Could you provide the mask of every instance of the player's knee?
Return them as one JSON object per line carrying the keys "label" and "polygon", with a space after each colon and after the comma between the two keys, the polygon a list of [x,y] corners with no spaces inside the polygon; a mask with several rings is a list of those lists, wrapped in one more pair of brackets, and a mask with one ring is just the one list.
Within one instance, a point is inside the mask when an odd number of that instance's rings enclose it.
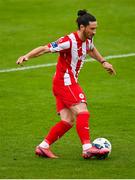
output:
{"label": "player's knee", "polygon": [[88,108],[87,110],[87,105],[85,103],[82,103],[78,104],[74,106],[72,106],[72,113],[73,111],[74,115],[78,116],[77,115],[84,112],[88,112],[89,114]]}
{"label": "player's knee", "polygon": [[60,111],[60,115],[61,119],[65,121],[71,125],[75,124],[74,123],[74,114],[70,111],[72,110],[66,109],[64,109]]}
{"label": "player's knee", "polygon": [[73,126],[75,121],[74,118],[69,118],[65,119],[66,122]]}
{"label": "player's knee", "polygon": [[90,116],[90,112],[88,111],[82,111],[78,113],[77,116],[82,115],[88,116],[86,117],[89,118]]}

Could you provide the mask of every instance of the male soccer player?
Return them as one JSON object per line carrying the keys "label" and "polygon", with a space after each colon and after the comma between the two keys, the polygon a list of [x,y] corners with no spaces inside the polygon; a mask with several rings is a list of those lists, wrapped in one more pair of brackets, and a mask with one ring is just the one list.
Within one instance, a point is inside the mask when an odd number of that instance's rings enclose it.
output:
{"label": "male soccer player", "polygon": [[93,37],[96,33],[97,23],[96,18],[85,10],[78,10],[78,17],[76,21],[78,26],[78,30],[77,31],[63,37],[54,42],[50,43],[47,45],[41,46],[20,57],[17,61],[17,64],[20,64],[30,59],[31,58],[39,56],[45,53],[59,52],[58,62],[56,67],[56,71],[53,80],[53,93],[56,99],[56,103],[57,111],[60,116],[61,120],[54,126],[50,130],[48,134],[40,144],[36,148],[35,153],[40,156],[51,158],[57,158],[57,156],[51,151],[50,146],[52,144],[66,133],[70,129],[71,129],[75,120],[76,120],[76,130],[82,144],[82,156],[85,158],[90,158],[94,156],[99,156],[108,153],[107,148],[99,149],[91,145],[89,129],[89,120],[90,114],[87,107],[86,97],[82,89],[78,83],[78,75],[82,67],[87,54],[88,54],[93,58],[100,62],[103,67],[111,74],[115,74],[115,71],[112,65],[105,60],[100,54],[96,48],[93,43]]}

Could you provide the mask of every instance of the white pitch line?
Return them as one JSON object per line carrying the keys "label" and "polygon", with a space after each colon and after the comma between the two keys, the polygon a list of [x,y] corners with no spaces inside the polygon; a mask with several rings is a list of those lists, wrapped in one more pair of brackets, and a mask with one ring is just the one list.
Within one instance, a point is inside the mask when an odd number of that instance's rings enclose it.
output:
{"label": "white pitch line", "polygon": [[[57,63],[45,63],[47,64],[43,64],[31,66],[17,68],[3,69],[0,70],[0,73],[10,72],[21,71],[31,69],[35,69],[45,67],[55,66]],[[118,58],[123,58],[128,57],[135,56],[135,53],[131,53],[127,54],[115,55],[106,56],[105,58],[106,60]],[[86,59],[85,62],[94,61],[96,60],[90,58],[88,59]]]}
{"label": "white pitch line", "polygon": [[31,69],[35,69],[43,67],[55,66],[57,64],[55,63],[49,63],[47,64],[43,64],[31,66],[24,67],[16,68],[6,69],[2,69],[1,68],[0,73],[8,72],[21,71]]}

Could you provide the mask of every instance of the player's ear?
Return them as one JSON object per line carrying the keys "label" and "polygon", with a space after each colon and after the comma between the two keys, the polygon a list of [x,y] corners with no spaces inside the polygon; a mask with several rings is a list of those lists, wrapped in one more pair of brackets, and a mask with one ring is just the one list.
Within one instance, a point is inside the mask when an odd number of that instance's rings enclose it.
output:
{"label": "player's ear", "polygon": [[81,24],[80,26],[80,30],[82,30],[82,32],[85,28],[85,26]]}

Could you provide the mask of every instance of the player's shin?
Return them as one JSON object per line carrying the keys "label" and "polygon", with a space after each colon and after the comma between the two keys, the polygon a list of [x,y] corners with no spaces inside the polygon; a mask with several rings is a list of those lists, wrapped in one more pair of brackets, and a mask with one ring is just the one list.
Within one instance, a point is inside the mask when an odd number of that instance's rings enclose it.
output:
{"label": "player's shin", "polygon": [[82,144],[83,150],[89,149],[92,145],[91,144],[90,139],[89,124],[89,119],[90,115],[89,112],[85,111],[87,112],[82,112],[77,115],[76,124],[76,129],[79,137]]}
{"label": "player's shin", "polygon": [[45,142],[46,142],[50,145],[63,136],[68,130],[72,128],[72,125],[71,125],[67,122],[63,120],[61,120],[61,121],[56,124],[56,125],[51,128],[48,134],[45,138]]}

